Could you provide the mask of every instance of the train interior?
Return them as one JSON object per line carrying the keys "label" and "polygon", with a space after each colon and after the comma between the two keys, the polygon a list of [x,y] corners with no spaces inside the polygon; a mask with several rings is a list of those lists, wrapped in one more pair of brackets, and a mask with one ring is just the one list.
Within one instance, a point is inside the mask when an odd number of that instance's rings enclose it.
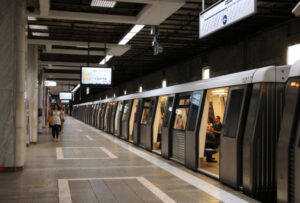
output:
{"label": "train interior", "polygon": [[138,101],[138,99],[134,99],[133,102],[131,113],[130,117],[129,128],[129,141],[132,142],[133,142],[133,135],[134,121],[137,110],[138,104],[139,99]]}
{"label": "train interior", "polygon": [[199,159],[198,163],[199,163],[198,170],[207,173],[216,177],[219,177],[219,157],[220,149],[219,151],[220,142],[220,138],[221,124],[223,123],[223,119],[226,106],[226,103],[228,95],[228,87],[224,88],[220,88],[208,90],[205,100],[201,122],[199,133]]}
{"label": "train interior", "polygon": [[161,154],[161,142],[162,126],[164,115],[166,108],[166,103],[168,96],[159,96],[156,110],[155,115],[155,117],[153,125],[153,137],[152,135],[153,140],[152,151]]}
{"label": "train interior", "polygon": [[115,126],[114,135],[117,135],[118,133],[119,128],[118,130],[119,126],[118,128],[119,124],[119,118],[118,120],[119,117],[121,106],[122,105],[121,102],[118,102],[116,113],[115,118]]}

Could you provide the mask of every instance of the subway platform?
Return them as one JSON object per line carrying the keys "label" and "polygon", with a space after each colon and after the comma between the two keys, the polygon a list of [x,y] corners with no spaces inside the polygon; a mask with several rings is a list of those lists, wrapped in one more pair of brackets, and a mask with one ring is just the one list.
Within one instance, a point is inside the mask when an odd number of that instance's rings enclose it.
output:
{"label": "subway platform", "polygon": [[30,147],[27,151],[27,160],[23,171],[14,173],[0,173],[0,202],[35,202],[39,203],[52,202],[68,203],[73,202],[118,202],[122,203],[149,202],[254,202],[256,201],[230,188],[223,185],[219,182],[203,175],[189,170],[179,164],[164,159],[159,156],[136,147],[132,144],[128,143],[87,125],[71,117],[66,118],[64,131],[61,135],[59,142],[52,142],[50,129],[45,129],[43,134],[39,138],[39,144]]}

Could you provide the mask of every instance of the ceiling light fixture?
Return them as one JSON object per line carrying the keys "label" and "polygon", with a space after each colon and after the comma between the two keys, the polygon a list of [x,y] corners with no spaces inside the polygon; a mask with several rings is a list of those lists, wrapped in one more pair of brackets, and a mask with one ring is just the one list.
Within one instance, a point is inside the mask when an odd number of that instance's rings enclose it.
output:
{"label": "ceiling light fixture", "polygon": [[45,37],[49,37],[49,33],[44,33],[36,32],[32,32],[32,35],[35,36]]}
{"label": "ceiling light fixture", "polygon": [[78,88],[79,90],[80,85],[79,83],[72,91],[73,93],[77,91]]}
{"label": "ceiling light fixture", "polygon": [[42,25],[29,25],[29,28],[32,29],[37,29],[44,30],[48,30],[48,26]]}
{"label": "ceiling light fixture", "polygon": [[116,4],[116,1],[106,0],[92,0],[91,5],[93,7],[99,7],[110,8],[114,8]]}
{"label": "ceiling light fixture", "polygon": [[139,32],[143,29],[145,25],[135,25],[120,41],[118,44],[121,45],[125,45]]}
{"label": "ceiling light fixture", "polygon": [[28,21],[36,21],[38,19],[36,17],[28,16],[27,20],[28,18]]}
{"label": "ceiling light fixture", "polygon": [[113,56],[112,55],[109,55],[105,56],[105,58],[98,64],[102,65],[105,65],[107,61],[108,62]]}

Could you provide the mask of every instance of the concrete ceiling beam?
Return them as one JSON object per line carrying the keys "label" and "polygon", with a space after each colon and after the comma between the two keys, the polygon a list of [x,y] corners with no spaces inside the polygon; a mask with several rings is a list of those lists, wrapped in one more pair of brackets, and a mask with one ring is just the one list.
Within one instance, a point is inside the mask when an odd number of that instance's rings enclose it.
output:
{"label": "concrete ceiling beam", "polygon": [[[158,25],[165,21],[165,20],[185,4],[185,0],[159,0],[161,1],[155,0],[116,0],[120,2],[139,3],[144,3],[148,5],[136,16],[117,15],[101,14],[90,13],[78,12],[62,11],[50,10],[48,15],[45,15],[41,12],[44,12],[42,7],[34,12],[29,14],[31,16],[41,18],[48,18],[66,20],[74,20],[94,22],[103,22],[116,23],[135,24],[154,25]],[[39,1],[45,1],[41,0]]]}
{"label": "concrete ceiling beam", "polygon": [[[71,67],[69,66],[78,67],[85,66],[89,65],[87,63],[79,62],[67,62],[51,61],[41,61],[39,62],[40,66],[46,66],[50,65],[55,66],[67,66]],[[97,63],[90,63],[89,66],[99,66],[99,64]]]}
{"label": "concrete ceiling beam", "polygon": [[48,16],[50,11],[50,0],[39,0],[40,10],[40,15],[43,16]]}
{"label": "concrete ceiling beam", "polygon": [[105,52],[103,51],[91,51],[88,53],[88,50],[80,50],[64,49],[55,49],[51,48],[53,49],[49,52],[46,50],[44,53],[62,54],[71,55],[86,55],[90,54],[88,55],[95,56],[104,56],[105,54]]}

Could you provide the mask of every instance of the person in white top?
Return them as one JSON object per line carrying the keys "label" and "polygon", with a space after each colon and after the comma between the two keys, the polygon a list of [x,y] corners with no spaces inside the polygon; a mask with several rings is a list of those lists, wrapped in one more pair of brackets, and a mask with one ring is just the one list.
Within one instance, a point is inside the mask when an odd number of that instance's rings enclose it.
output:
{"label": "person in white top", "polygon": [[56,143],[59,139],[59,133],[61,128],[61,124],[62,114],[60,110],[59,111],[59,107],[56,103],[54,106],[54,109],[52,113],[52,117],[53,117],[51,125],[52,127],[52,133],[53,141],[56,141]]}

